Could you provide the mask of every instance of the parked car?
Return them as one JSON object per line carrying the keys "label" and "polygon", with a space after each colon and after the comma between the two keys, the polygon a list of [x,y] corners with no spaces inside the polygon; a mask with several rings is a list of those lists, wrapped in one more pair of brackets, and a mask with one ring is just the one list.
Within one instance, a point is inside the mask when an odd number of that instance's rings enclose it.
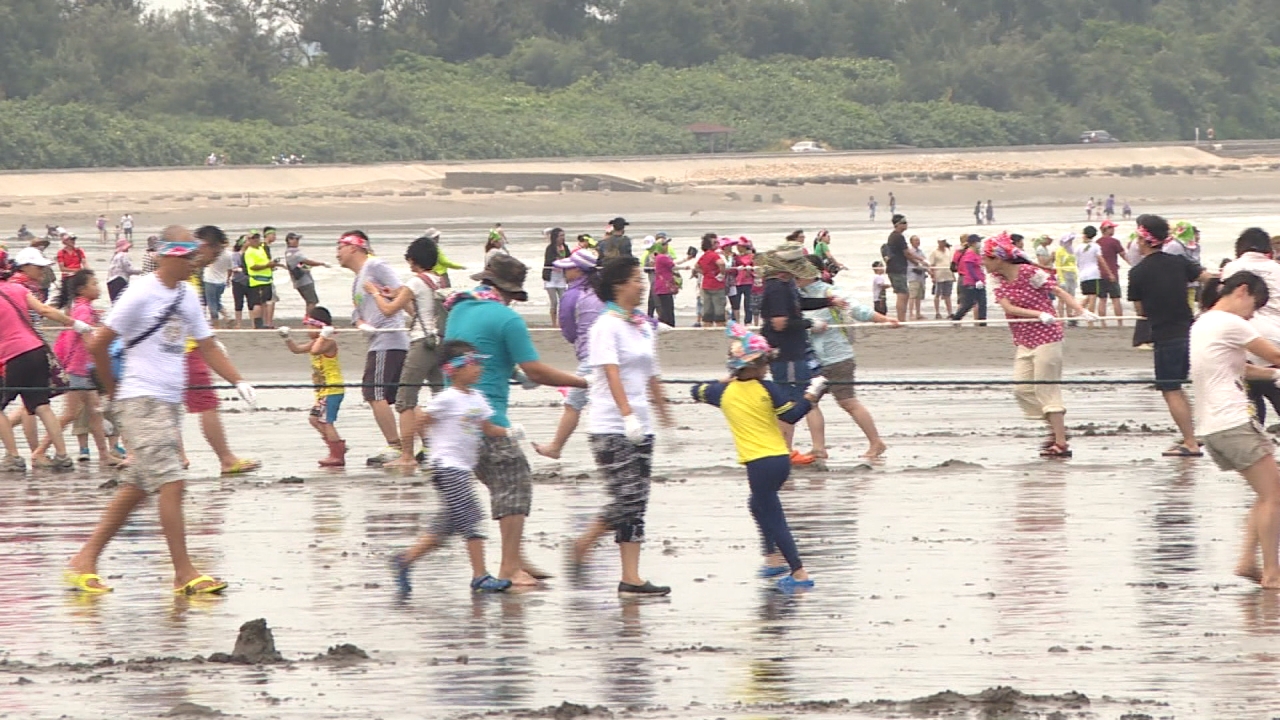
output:
{"label": "parked car", "polygon": [[1113,137],[1110,133],[1104,130],[1094,130],[1083,132],[1080,137],[1080,143],[1112,143],[1119,142],[1118,138]]}
{"label": "parked car", "polygon": [[798,153],[813,152],[825,152],[825,148],[813,141],[801,141],[791,146],[791,150]]}

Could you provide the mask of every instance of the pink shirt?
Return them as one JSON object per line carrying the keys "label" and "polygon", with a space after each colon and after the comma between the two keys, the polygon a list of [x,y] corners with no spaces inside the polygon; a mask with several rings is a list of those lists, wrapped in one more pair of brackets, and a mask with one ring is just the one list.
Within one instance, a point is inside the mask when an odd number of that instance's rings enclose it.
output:
{"label": "pink shirt", "polygon": [[674,259],[664,252],[654,254],[654,292],[658,295],[675,295],[678,291],[674,278]]}
{"label": "pink shirt", "polygon": [[[74,330],[68,329],[60,334],[54,346],[54,352],[68,374],[79,376],[88,376],[91,357],[83,336]],[[83,321],[91,325],[97,325],[99,321],[99,313],[94,310],[91,301],[77,297],[69,314],[74,319]]]}
{"label": "pink shirt", "polygon": [[[1056,280],[1047,272],[1031,264],[1018,265],[1018,275],[1014,280],[1001,282],[994,292],[995,301],[1007,300],[1015,306],[1040,313],[1054,314],[1054,299],[1053,290],[1056,286]],[[1030,349],[1063,340],[1064,332],[1061,323],[1045,324],[1036,322],[1009,323],[1015,345]]]}
{"label": "pink shirt", "polygon": [[0,364],[6,363],[13,358],[30,351],[42,347],[43,343],[31,328],[25,315],[30,292],[23,285],[13,282],[0,282],[0,294],[5,295],[0,300]]}

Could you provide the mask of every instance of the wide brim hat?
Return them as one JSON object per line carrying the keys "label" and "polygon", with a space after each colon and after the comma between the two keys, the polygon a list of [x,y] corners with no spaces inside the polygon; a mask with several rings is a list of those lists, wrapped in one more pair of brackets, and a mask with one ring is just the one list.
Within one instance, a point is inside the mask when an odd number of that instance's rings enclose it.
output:
{"label": "wide brim hat", "polygon": [[513,296],[518,301],[526,301],[528,296],[523,287],[527,276],[527,266],[517,258],[506,254],[495,254],[487,262],[484,270],[471,276],[472,280],[486,283]]}
{"label": "wide brim hat", "polygon": [[820,277],[820,273],[807,259],[803,248],[791,243],[787,243],[767,252],[756,254],[754,262],[761,271],[764,277],[768,277],[784,273],[789,274],[799,279],[815,279]]}

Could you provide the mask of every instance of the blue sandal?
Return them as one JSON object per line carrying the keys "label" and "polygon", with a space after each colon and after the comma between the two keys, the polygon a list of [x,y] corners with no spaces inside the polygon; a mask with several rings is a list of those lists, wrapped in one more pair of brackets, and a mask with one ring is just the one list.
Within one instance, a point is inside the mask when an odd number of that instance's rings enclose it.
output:
{"label": "blue sandal", "polygon": [[491,575],[487,574],[481,577],[472,579],[471,588],[475,593],[496,592],[503,592],[510,588],[512,584],[512,580],[495,578]]}

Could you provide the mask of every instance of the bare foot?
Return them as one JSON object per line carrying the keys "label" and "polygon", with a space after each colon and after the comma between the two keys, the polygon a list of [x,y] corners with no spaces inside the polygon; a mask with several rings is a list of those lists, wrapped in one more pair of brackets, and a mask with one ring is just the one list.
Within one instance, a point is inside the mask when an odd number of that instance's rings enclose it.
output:
{"label": "bare foot", "polygon": [[536,443],[532,443],[533,447],[538,454],[545,457],[558,460],[561,456],[561,451],[558,449],[554,449],[549,445],[544,445]]}
{"label": "bare foot", "polygon": [[383,463],[382,468],[418,468],[418,463],[413,457],[401,457],[391,462]]}
{"label": "bare foot", "polygon": [[815,448],[811,451],[810,455],[816,460],[824,460],[829,459],[829,454],[825,449],[821,450]]}
{"label": "bare foot", "polygon": [[862,455],[863,458],[872,460],[882,458],[887,449],[887,445],[882,442],[878,442],[878,443],[871,445],[867,452]]}
{"label": "bare foot", "polygon": [[1250,564],[1248,565],[1238,565],[1235,571],[1235,575],[1247,579],[1260,583],[1262,579],[1262,573],[1256,564]]}
{"label": "bare foot", "polygon": [[1263,588],[1270,589],[1280,589],[1280,572],[1272,575],[1262,575],[1260,583]]}
{"label": "bare foot", "polygon": [[531,575],[522,569],[516,573],[511,579],[513,586],[520,587],[534,587],[539,585],[539,581]]}

